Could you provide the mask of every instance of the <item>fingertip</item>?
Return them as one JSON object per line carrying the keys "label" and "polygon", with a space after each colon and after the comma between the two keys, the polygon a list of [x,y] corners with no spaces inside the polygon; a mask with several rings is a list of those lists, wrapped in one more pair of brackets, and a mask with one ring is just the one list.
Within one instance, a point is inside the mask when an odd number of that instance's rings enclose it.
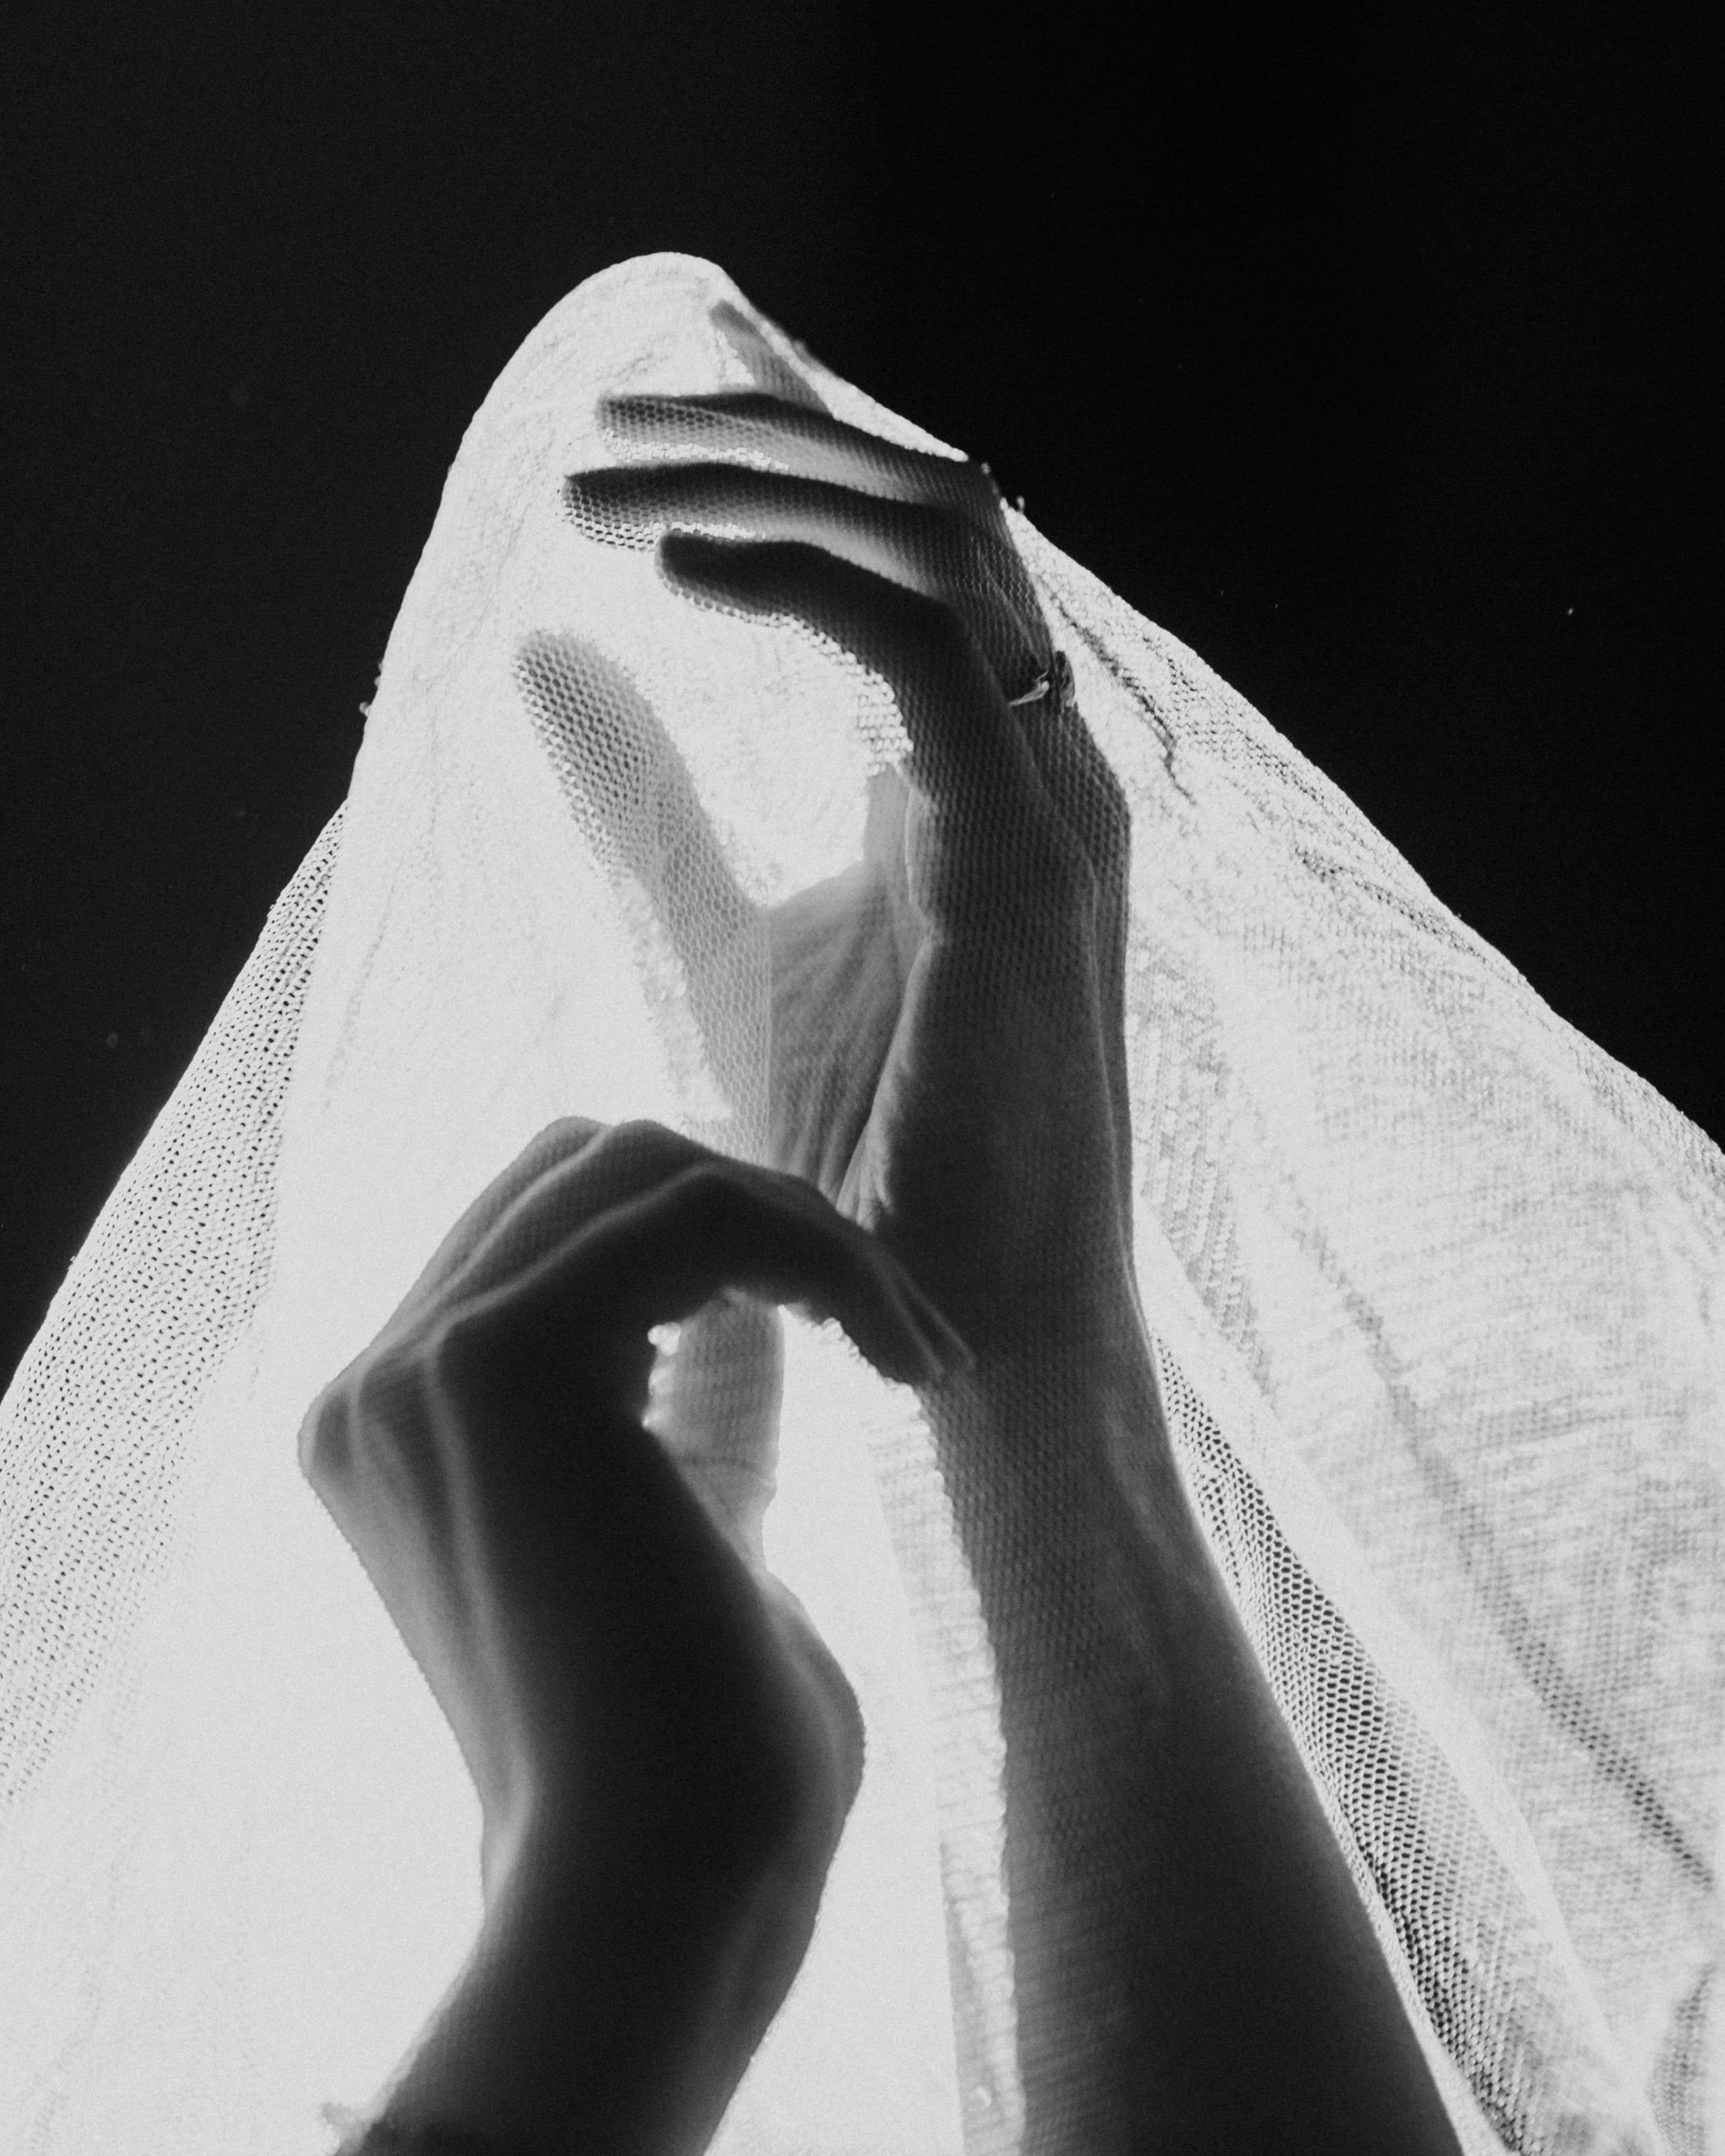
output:
{"label": "fingertip", "polygon": [[699,603],[720,603],[728,609],[749,607],[756,596],[751,576],[761,567],[748,557],[759,549],[750,543],[719,541],[700,532],[667,531],[660,540],[658,548],[659,573],[673,590]]}
{"label": "fingertip", "polygon": [[920,1391],[931,1388],[944,1381],[947,1372],[929,1343],[919,1338],[906,1359],[906,1373],[901,1380]]}
{"label": "fingertip", "polygon": [[830,1313],[834,1323],[866,1363],[891,1382],[922,1389],[937,1381],[942,1372],[930,1341],[890,1291],[885,1298],[870,1296],[867,1306]]}
{"label": "fingertip", "polygon": [[952,1348],[946,1366],[949,1373],[973,1376],[978,1367],[978,1359],[967,1342],[948,1325],[946,1329],[952,1337]]}
{"label": "fingertip", "polygon": [[679,576],[715,575],[737,562],[752,542],[724,541],[701,532],[672,528],[663,533],[658,544],[661,561]]}
{"label": "fingertip", "polygon": [[937,1337],[912,1320],[906,1323],[902,1335],[906,1348],[901,1372],[892,1373],[901,1381],[922,1390],[941,1385],[953,1378],[973,1371],[976,1359],[966,1344],[947,1327],[944,1337]]}
{"label": "fingertip", "polygon": [[974,1373],[978,1359],[968,1343],[901,1262],[893,1260],[903,1294],[909,1303],[911,1320],[927,1353],[933,1358],[941,1375]]}

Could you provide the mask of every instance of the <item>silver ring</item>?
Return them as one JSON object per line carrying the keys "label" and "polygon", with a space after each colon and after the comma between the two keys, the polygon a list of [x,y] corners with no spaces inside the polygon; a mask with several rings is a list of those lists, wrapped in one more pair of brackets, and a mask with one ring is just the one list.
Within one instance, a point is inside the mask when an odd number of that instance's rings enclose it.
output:
{"label": "silver ring", "polygon": [[1050,711],[1059,709],[1065,701],[1073,689],[1070,665],[1064,652],[1056,649],[1049,665],[1042,670],[1029,690],[1019,696],[1009,700],[1009,707],[1018,707],[1047,699]]}

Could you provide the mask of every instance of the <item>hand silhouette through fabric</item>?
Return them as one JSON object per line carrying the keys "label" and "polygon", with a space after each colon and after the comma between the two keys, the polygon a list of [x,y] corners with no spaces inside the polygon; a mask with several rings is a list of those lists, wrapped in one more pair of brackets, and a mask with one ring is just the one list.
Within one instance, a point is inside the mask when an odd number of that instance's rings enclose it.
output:
{"label": "hand silhouette through fabric", "polygon": [[726,1290],[835,1317],[884,1374],[926,1384],[963,1348],[886,1250],[797,1178],[725,1159],[660,1125],[566,1120],[550,1125],[470,1207],[377,1339],[312,1404],[300,1433],[300,1466],[366,1569],[457,1736],[482,1804],[488,1880],[548,1815],[593,1831],[662,1816],[665,1846],[694,1878],[797,1842],[831,1856],[863,1771],[861,1720],[849,1684],[802,1609],[644,1428],[657,1326],[680,1321]]}
{"label": "hand silhouette through fabric", "polygon": [[[662,575],[694,603],[802,623],[834,639],[889,683],[911,738],[907,763],[871,779],[863,860],[771,910],[770,1165],[797,1174],[886,1242],[983,1358],[1043,1353],[1136,1300],[1131,1281],[1130,1128],[1122,1010],[1129,831],[1125,796],[1075,708],[1008,704],[1050,661],[1052,639],[983,467],[896,447],[824,414],[761,393],[606,400],[600,422],[620,448],[668,459],[574,474],[564,490],[567,514],[597,540],[657,549]],[[587,654],[590,727],[567,742],[576,782],[604,841],[629,865],[675,833],[676,872],[642,876],[688,972],[695,1015],[720,1081],[744,1067],[743,1008],[711,962],[716,924],[746,922],[754,909],[732,875],[687,774],[639,693]],[[549,706],[552,654],[525,654],[523,686]]]}

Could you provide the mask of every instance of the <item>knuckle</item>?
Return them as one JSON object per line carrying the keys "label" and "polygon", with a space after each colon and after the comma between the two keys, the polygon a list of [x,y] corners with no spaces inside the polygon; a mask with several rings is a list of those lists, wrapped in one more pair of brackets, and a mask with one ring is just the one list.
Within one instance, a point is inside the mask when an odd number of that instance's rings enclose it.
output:
{"label": "knuckle", "polygon": [[594,1119],[576,1116],[564,1116],[554,1119],[543,1135],[547,1142],[560,1153],[578,1150],[603,1134],[607,1127]]}
{"label": "knuckle", "polygon": [[608,1153],[624,1155],[631,1161],[670,1168],[702,1152],[696,1142],[654,1119],[636,1116],[605,1128],[594,1149]]}
{"label": "knuckle", "polygon": [[297,1459],[302,1475],[317,1488],[336,1464],[341,1449],[337,1425],[346,1411],[340,1395],[326,1392],[316,1399],[302,1419],[297,1439]]}
{"label": "knuckle", "polygon": [[967,510],[947,501],[918,506],[916,514],[931,541],[931,550],[939,560],[949,562],[956,559],[963,572],[973,577],[979,573],[988,542]]}
{"label": "knuckle", "polygon": [[1098,752],[1096,761],[1097,783],[1111,827],[1118,831],[1126,832],[1131,830],[1131,802],[1111,763]]}
{"label": "knuckle", "polygon": [[720,1231],[733,1224],[747,1209],[747,1194],[735,1168],[721,1159],[710,1158],[695,1164],[680,1179],[680,1195],[700,1227]]}
{"label": "knuckle", "polygon": [[1087,925],[1092,916],[1100,883],[1091,860],[1083,846],[1063,824],[1060,832],[1050,834],[1041,871],[1043,886],[1054,917],[1064,927]]}
{"label": "knuckle", "polygon": [[703,1152],[696,1142],[652,1118],[634,1117],[605,1127],[582,1155],[578,1186],[580,1210],[586,1216],[639,1194],[685,1168]]}
{"label": "knuckle", "polygon": [[[522,1188],[526,1188],[583,1152],[605,1127],[585,1118],[568,1116],[556,1118],[539,1130],[511,1165],[490,1187],[493,1194],[518,1176],[527,1178]],[[485,1227],[495,1224],[495,1215],[486,1213]]]}
{"label": "knuckle", "polygon": [[1106,779],[1103,803],[1104,840],[1107,868],[1111,875],[1124,875],[1128,864],[1132,824],[1130,803],[1117,777],[1105,763]]}
{"label": "knuckle", "polygon": [[948,682],[960,678],[975,665],[975,642],[958,608],[948,600],[930,598],[913,614],[911,638],[919,665]]}
{"label": "knuckle", "polygon": [[1024,896],[1038,921],[1065,937],[1090,926],[1099,891],[1099,877],[1085,847],[1059,812],[1045,812],[1029,819],[1016,843],[1004,848],[999,880],[1003,888]]}
{"label": "knuckle", "polygon": [[773,1220],[783,1215],[784,1201],[742,1165],[718,1157],[692,1168],[680,1179],[679,1195],[690,1239],[710,1255],[737,1258],[744,1245],[757,1244],[764,1235],[771,1240]]}
{"label": "knuckle", "polygon": [[302,1422],[297,1441],[300,1471],[316,1490],[326,1497],[352,1486],[360,1462],[381,1425],[389,1427],[398,1413],[403,1388],[403,1351],[398,1344],[367,1355],[319,1395]]}
{"label": "knuckle", "polygon": [[411,1337],[367,1359],[352,1380],[349,1393],[352,1406],[351,1424],[355,1440],[362,1445],[369,1435],[393,1428],[400,1419],[405,1399],[413,1391],[424,1349],[422,1342]]}
{"label": "knuckle", "polygon": [[[416,1375],[418,1383],[447,1401],[470,1401],[485,1373],[495,1371],[506,1349],[509,1327],[495,1298],[477,1308],[453,1312],[442,1319],[418,1352]],[[402,1391],[398,1382],[392,1398],[399,1403]]]}
{"label": "knuckle", "polygon": [[990,566],[993,551],[988,536],[978,529],[973,516],[963,507],[942,503],[921,506],[915,511],[918,531],[912,552],[920,567],[939,586],[935,603],[960,619],[966,604],[974,608],[979,598],[990,603],[997,586]]}
{"label": "knuckle", "polygon": [[953,468],[970,497],[993,514],[1001,508],[1004,500],[997,481],[984,462],[967,458],[963,464]]}
{"label": "knuckle", "polygon": [[1076,807],[1087,852],[1101,880],[1111,882],[1124,875],[1129,862],[1132,819],[1129,801],[1111,764],[1086,732],[1080,744],[1081,770]]}

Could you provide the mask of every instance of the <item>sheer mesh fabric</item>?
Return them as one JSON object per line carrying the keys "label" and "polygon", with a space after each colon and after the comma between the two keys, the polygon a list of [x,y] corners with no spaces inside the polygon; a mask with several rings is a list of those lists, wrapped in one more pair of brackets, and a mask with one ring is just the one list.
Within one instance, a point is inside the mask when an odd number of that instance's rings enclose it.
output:
{"label": "sheer mesh fabric", "polygon": [[[294,1438],[311,1397],[372,1337],[457,1214],[554,1116],[655,1117],[739,1158],[764,1158],[773,1040],[764,909],[856,860],[874,783],[906,748],[893,700],[868,669],[806,631],[692,609],[657,579],[649,551],[599,545],[563,514],[564,475],[619,458],[594,418],[598,396],[762,388],[939,459],[961,454],[870,401],[762,318],[716,266],[669,254],[622,263],[578,288],[528,337],[469,429],[388,645],[349,795],[280,900],[203,1045],[104,1209],[0,1406],[0,2141],[19,2156],[303,2156],[334,2141],[438,2005],[480,1919],[479,1810],[451,1734],[355,1561],[298,1471]],[[1719,2089],[1717,1791],[1725,1614],[1719,1322],[1725,1163],[1692,1123],[1548,1009],[1509,964],[1450,914],[1352,804],[1204,665],[1009,511],[1012,536],[1131,819],[1125,998],[1137,1281],[1182,1475],[1320,1796],[1468,2156],[1699,2156],[1725,2147]],[[787,1318],[778,1484],[758,1493],[767,1553],[847,1667],[868,1724],[869,1764],[805,1967],[720,2131],[721,2156],[1026,2156],[1081,2147],[1086,2086],[1106,2058],[1050,2050],[1013,1964],[1002,1857],[1002,1731],[988,1519],[956,1516],[919,1410],[829,1327]],[[1064,1981],[1082,1991],[1100,1936],[1156,1865],[1107,1793],[1110,1732],[1100,1717]],[[1016,1616],[1020,1644],[1076,1624],[1076,1591]],[[1055,1499],[1045,1529],[1076,1582],[1086,1550]],[[721,1385],[697,1477],[730,1476]],[[1064,1397],[1053,1375],[1032,1389],[1055,1460]],[[665,926],[673,906],[704,924],[680,949]]]}

